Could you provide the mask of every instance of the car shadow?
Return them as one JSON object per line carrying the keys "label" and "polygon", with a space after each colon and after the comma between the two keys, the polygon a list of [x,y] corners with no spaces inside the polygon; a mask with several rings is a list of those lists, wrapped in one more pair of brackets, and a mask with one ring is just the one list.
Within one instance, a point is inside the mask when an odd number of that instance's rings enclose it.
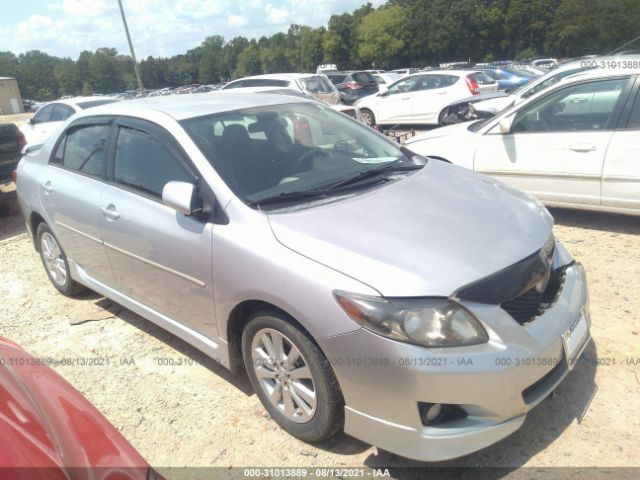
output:
{"label": "car shadow", "polygon": [[530,412],[521,428],[511,435],[500,441],[479,451],[457,459],[441,462],[425,463],[408,460],[380,449],[365,460],[365,465],[371,468],[393,468],[393,477],[401,479],[419,478],[424,474],[431,474],[438,478],[481,478],[498,479],[507,476],[514,470],[524,465],[534,456],[548,447],[574,422],[580,423],[585,415],[597,391],[595,376],[598,364],[597,347],[592,339],[575,367],[559,385],[556,390]]}
{"label": "car shadow", "polygon": [[198,363],[226,381],[233,386],[246,395],[250,396],[254,394],[252,387],[246,374],[242,369],[237,372],[232,372],[210,357],[173,334],[165,330],[148,320],[106,298],[92,292],[86,292],[86,296],[96,295],[99,299],[95,304],[100,307],[113,313],[114,316],[162,342],[191,360]]}
{"label": "car shadow", "polygon": [[554,219],[556,224],[570,227],[574,227],[600,231],[640,235],[640,217],[628,215],[581,210],[558,208],[548,208]]}
{"label": "car shadow", "polygon": [[0,203],[0,241],[8,239],[22,234],[26,232],[26,227],[22,216],[20,213],[16,198],[5,202]]}

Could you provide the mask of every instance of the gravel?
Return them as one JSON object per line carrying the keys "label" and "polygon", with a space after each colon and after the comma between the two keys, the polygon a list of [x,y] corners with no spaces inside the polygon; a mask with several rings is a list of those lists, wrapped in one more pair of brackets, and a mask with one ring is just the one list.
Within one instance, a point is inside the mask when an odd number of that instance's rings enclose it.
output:
{"label": "gravel", "polygon": [[[36,356],[52,358],[59,362],[51,366],[90,400],[114,424],[151,464],[158,467],[209,466],[391,467],[419,465],[341,434],[320,445],[306,444],[285,433],[267,415],[243,373],[235,376],[194,348],[133,313],[90,291],[72,300],[61,295],[49,284],[39,259],[25,231],[21,216],[5,214],[0,219],[0,252],[3,268],[0,285],[0,334],[15,341]],[[571,374],[548,399],[531,412],[523,427],[510,437],[479,452],[441,465],[448,466],[538,466],[639,466],[640,416],[640,218],[554,209],[556,235],[586,268],[590,283],[593,340]]]}

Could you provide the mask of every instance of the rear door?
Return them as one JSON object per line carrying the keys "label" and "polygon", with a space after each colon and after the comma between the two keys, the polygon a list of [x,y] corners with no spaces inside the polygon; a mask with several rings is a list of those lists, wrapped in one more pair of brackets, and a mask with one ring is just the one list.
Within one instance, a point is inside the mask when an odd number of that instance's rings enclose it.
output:
{"label": "rear door", "polygon": [[211,338],[218,336],[213,309],[211,235],[212,224],[190,216],[186,216],[163,204],[161,198],[164,185],[170,181],[183,181],[199,185],[198,173],[170,134],[156,125],[144,121],[120,119],[116,126],[113,154],[110,164],[110,184],[106,186],[100,204],[103,238],[113,274],[111,285],[125,295]]}
{"label": "rear door", "polygon": [[636,79],[635,93],[629,97],[618,129],[614,131],[607,151],[604,165],[602,181],[602,205],[605,207],[631,209],[640,214],[640,78]]}
{"label": "rear door", "polygon": [[446,106],[455,100],[459,99],[458,88],[454,87],[458,82],[464,82],[459,76],[444,74],[431,74],[422,76],[417,92],[413,95],[412,104],[412,115],[415,121],[427,123],[437,123],[440,111]]}
{"label": "rear door", "polygon": [[110,269],[102,243],[100,227],[100,213],[99,208],[105,188],[106,164],[108,141],[112,126],[111,120],[94,118],[89,121],[74,124],[68,128],[59,140],[40,180],[39,188],[43,207],[52,224],[51,226],[67,255],[80,268],[99,281],[104,281],[110,279]]}
{"label": "rear door", "polygon": [[[476,150],[474,167],[477,171],[494,176],[549,203],[599,206],[601,202],[601,180],[605,155],[625,97],[628,93],[629,77],[620,77],[579,82],[556,90],[519,109],[515,116],[510,133],[501,135],[497,126],[481,137]],[[605,100],[594,110],[591,100],[576,103],[575,99],[593,99],[596,95]]]}

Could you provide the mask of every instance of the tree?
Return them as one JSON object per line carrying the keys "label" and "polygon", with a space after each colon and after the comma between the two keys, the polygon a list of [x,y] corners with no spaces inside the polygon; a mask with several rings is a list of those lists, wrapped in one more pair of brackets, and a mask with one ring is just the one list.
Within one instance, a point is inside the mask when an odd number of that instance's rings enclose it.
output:
{"label": "tree", "polygon": [[396,4],[395,6],[383,7],[365,16],[358,27],[358,50],[359,56],[364,63],[381,65],[398,66],[400,60],[406,47],[402,37],[402,33],[406,26],[406,18],[404,9]]}

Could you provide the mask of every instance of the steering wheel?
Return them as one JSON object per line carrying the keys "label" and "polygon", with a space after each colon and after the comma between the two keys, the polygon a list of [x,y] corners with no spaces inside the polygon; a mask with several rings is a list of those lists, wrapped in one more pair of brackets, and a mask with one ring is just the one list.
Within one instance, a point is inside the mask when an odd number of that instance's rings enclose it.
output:
{"label": "steering wheel", "polygon": [[321,155],[322,156],[327,156],[328,154],[320,148],[314,148],[301,156],[296,162],[294,166],[294,172],[300,172],[309,169],[311,161],[314,157]]}

